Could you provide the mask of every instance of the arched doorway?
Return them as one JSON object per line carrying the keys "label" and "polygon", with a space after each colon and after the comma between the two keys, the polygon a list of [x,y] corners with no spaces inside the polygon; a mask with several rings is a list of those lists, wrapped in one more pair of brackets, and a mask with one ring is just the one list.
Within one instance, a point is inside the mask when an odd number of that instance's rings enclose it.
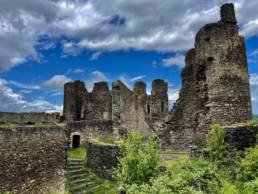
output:
{"label": "arched doorway", "polygon": [[72,147],[74,148],[78,148],[80,145],[80,135],[73,135],[72,138]]}

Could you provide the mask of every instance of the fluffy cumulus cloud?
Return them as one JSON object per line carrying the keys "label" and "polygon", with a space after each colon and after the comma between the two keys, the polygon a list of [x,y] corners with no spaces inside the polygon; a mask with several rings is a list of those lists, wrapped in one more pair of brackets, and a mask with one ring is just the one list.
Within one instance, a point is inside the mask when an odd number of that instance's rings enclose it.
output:
{"label": "fluffy cumulus cloud", "polygon": [[42,111],[51,112],[61,112],[62,108],[62,106],[60,106],[53,104],[41,99],[37,99],[30,101],[25,100],[23,95],[15,92],[13,90],[9,85],[8,81],[4,80],[5,79],[0,79],[0,89],[1,87],[0,94],[0,110],[2,111],[15,112],[44,112]]}
{"label": "fluffy cumulus cloud", "polygon": [[181,68],[183,68],[185,64],[185,56],[181,54],[176,54],[175,56],[163,59],[162,61],[162,65],[165,67],[177,66]]}
{"label": "fluffy cumulus cloud", "polygon": [[[44,47],[43,49],[54,48],[53,42],[48,42],[47,48],[38,42],[41,36],[48,37],[50,40],[56,37],[65,37],[67,41],[63,41],[63,48],[65,53],[72,54],[76,54],[84,49],[93,50],[95,54],[92,55],[92,59],[97,58],[101,52],[132,48],[139,50],[172,51],[183,51],[193,46],[194,36],[199,28],[203,25],[209,22],[219,20],[219,7],[226,0],[194,0],[196,1],[184,0],[179,1],[173,0],[164,0],[160,1],[152,0],[129,0],[125,1],[117,0],[36,0],[0,0],[0,71],[4,71],[31,58],[38,59],[39,55],[36,46]],[[258,0],[231,0],[235,3],[242,33],[247,36],[258,35],[258,14],[257,10],[258,4]]]}
{"label": "fluffy cumulus cloud", "polygon": [[67,82],[72,81],[72,79],[65,77],[67,76],[61,75],[56,75],[54,76],[48,80],[41,84],[41,86],[44,90],[45,89],[52,91],[63,91],[64,84]]}

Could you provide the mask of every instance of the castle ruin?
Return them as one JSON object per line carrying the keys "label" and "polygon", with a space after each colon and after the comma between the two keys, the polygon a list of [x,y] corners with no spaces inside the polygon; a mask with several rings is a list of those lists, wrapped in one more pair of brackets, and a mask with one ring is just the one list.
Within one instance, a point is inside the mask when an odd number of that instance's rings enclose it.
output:
{"label": "castle ruin", "polygon": [[46,193],[50,188],[61,193],[64,193],[66,183],[65,178],[65,172],[68,146],[77,147],[83,143],[88,143],[88,165],[101,176],[111,177],[112,169],[117,163],[117,148],[111,145],[102,144],[94,145],[89,142],[93,139],[110,143],[131,131],[138,131],[146,137],[155,132],[163,148],[186,149],[201,142],[208,133],[212,124],[221,124],[225,130],[225,139],[233,149],[242,149],[255,145],[258,125],[250,126],[246,124],[232,125],[241,122],[245,123],[252,118],[251,103],[248,68],[244,38],[238,34],[238,27],[233,4],[224,4],[221,8],[221,20],[216,23],[208,24],[201,28],[196,36],[194,48],[189,50],[185,59],[185,66],[182,71],[182,88],[173,109],[169,111],[168,104],[168,85],[166,81],[159,79],[153,80],[151,94],[146,94],[146,85],[143,81],[136,82],[132,91],[120,80],[113,82],[111,90],[106,82],[99,82],[94,84],[93,92],[88,92],[83,81],[75,81],[64,84],[64,105],[63,120],[59,114],[31,113],[0,113],[0,192],[10,191],[16,193]]}
{"label": "castle ruin", "polygon": [[116,131],[119,132],[139,131],[143,134],[147,136],[151,133],[159,130],[159,126],[164,123],[168,110],[168,100],[167,89],[168,87],[166,82],[157,78],[152,84],[152,90],[150,96],[146,92],[146,85],[143,81],[136,82],[133,91],[132,91],[120,80],[113,82],[111,91],[109,88],[107,82],[99,82],[94,84],[93,92],[88,92],[83,81],[77,81],[66,83],[64,87],[64,118],[71,123],[70,125],[73,131],[79,130],[83,128],[82,132],[84,140],[90,139],[92,137],[99,137],[104,133],[108,131],[112,133]]}
{"label": "castle ruin", "polygon": [[167,82],[158,79],[153,81],[151,95],[146,95],[146,84],[140,81],[135,84],[133,91],[129,90],[121,81],[117,81],[112,84],[112,90],[110,91],[106,82],[95,83],[92,93],[87,92],[83,82],[76,81],[65,84],[64,111],[64,118],[70,121],[75,121],[82,120],[89,123],[93,121],[109,121],[113,129],[119,129],[128,131],[137,130],[145,134],[151,131],[157,132],[160,138],[163,147],[185,148],[204,138],[212,124],[218,123],[223,126],[241,122],[245,122],[252,119],[251,100],[250,93],[248,68],[244,38],[238,34],[238,27],[233,4],[226,4],[221,7],[221,20],[216,23],[207,24],[199,30],[195,38],[195,47],[187,52],[185,59],[185,66],[182,71],[181,75],[182,79],[182,86],[179,97],[172,110],[168,112]]}

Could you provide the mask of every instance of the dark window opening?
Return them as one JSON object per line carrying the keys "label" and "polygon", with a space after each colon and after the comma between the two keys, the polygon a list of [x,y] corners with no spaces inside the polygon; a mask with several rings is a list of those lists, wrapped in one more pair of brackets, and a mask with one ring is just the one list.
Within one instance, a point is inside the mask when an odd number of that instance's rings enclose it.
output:
{"label": "dark window opening", "polygon": [[117,90],[120,90],[120,86],[115,86],[116,91]]}
{"label": "dark window opening", "polygon": [[207,42],[211,41],[210,40],[210,37],[206,37],[205,40]]}
{"label": "dark window opening", "polygon": [[206,72],[205,74],[206,70],[206,66],[204,65],[200,65],[198,68],[198,70],[196,76],[196,80],[199,81],[206,81]]}
{"label": "dark window opening", "polygon": [[147,105],[147,112],[149,116],[150,114],[150,105]]}
{"label": "dark window opening", "polygon": [[80,145],[80,135],[73,135],[72,142],[72,147],[74,148],[78,148]]}
{"label": "dark window opening", "polygon": [[162,100],[161,105],[161,110],[163,114],[164,111],[164,102]]}
{"label": "dark window opening", "polygon": [[209,57],[208,56],[207,61],[210,62],[214,61],[214,58],[213,57]]}

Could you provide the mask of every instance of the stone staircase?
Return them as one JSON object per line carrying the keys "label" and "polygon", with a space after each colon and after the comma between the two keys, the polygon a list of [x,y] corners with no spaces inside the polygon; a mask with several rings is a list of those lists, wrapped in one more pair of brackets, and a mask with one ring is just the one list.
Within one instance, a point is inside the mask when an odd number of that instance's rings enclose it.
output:
{"label": "stone staircase", "polygon": [[68,180],[69,188],[70,192],[73,194],[87,194],[92,193],[101,186],[96,180],[94,176],[89,171],[86,167],[85,169],[85,160],[81,159],[71,158],[69,158],[67,163],[66,172],[66,176]]}

